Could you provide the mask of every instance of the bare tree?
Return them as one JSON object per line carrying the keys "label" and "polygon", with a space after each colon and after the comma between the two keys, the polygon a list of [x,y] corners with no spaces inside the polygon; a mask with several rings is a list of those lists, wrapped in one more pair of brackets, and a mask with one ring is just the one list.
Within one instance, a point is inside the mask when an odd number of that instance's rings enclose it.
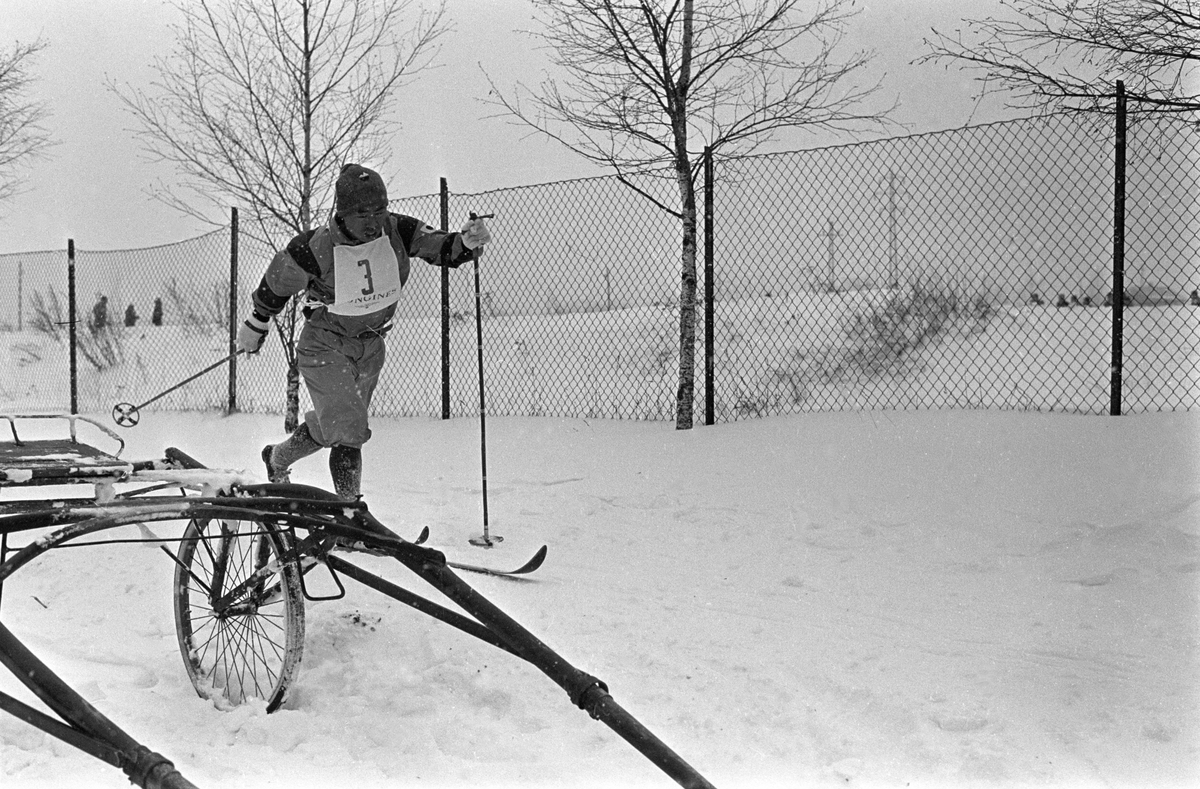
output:
{"label": "bare tree", "polygon": [[42,124],[49,116],[46,104],[28,98],[27,94],[35,79],[29,71],[35,56],[48,45],[40,40],[27,44],[16,43],[10,51],[0,51],[0,204],[19,193],[22,185],[21,170],[30,160],[43,154],[52,143],[49,134]]}
{"label": "bare tree", "polygon": [[[181,212],[223,225],[226,205],[245,206],[257,237],[266,241],[312,229],[317,196],[329,195],[342,164],[351,160],[386,162],[388,153],[389,115],[398,89],[431,65],[444,31],[444,4],[431,10],[415,7],[413,0],[176,0],[183,21],[174,28],[179,42],[171,57],[156,60],[159,79],[149,92],[108,83],[140,125],[139,135],[150,158],[174,164],[180,182],[152,190],[153,195]],[[294,430],[298,419],[299,374],[295,352],[297,313],[294,300],[279,326],[289,364],[285,428]]]}
{"label": "bare tree", "polygon": [[[508,96],[493,83],[494,102],[508,115],[614,172],[624,183],[682,222],[682,239],[676,427],[687,430],[693,425],[697,231],[696,190],[705,146],[725,156],[750,153],[781,129],[843,130],[878,124],[884,113],[859,109],[878,86],[860,86],[854,81],[872,55],[857,51],[842,61],[834,56],[847,22],[854,14],[853,0],[822,0],[804,17],[799,12],[800,0],[535,0],[542,29],[532,34],[546,45],[554,65],[566,75],[561,82],[548,77],[536,91],[518,84]],[[662,176],[675,182],[678,201],[663,201],[637,181]]]}
{"label": "bare tree", "polygon": [[1188,114],[1200,109],[1200,4],[1191,0],[1005,0],[1011,15],[1004,19],[967,20],[968,33],[959,30],[950,35],[934,31],[934,38],[925,40],[931,51],[917,62],[947,61],[980,71],[981,94],[1004,92],[1011,97],[1010,106],[1081,112],[1111,113],[1115,107],[1115,81],[1124,80],[1132,114]]}

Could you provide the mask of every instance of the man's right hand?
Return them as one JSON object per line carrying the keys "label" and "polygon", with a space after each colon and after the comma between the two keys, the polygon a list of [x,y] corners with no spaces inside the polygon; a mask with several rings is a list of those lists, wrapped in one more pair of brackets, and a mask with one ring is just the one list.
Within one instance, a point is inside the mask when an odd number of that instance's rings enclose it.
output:
{"label": "man's right hand", "polygon": [[268,319],[261,317],[256,313],[252,313],[238,330],[236,345],[237,349],[249,355],[256,353],[261,349],[269,329]]}
{"label": "man's right hand", "polygon": [[466,249],[473,250],[478,249],[492,240],[492,236],[484,221],[484,217],[473,215],[471,219],[464,224],[461,231],[463,245]]}

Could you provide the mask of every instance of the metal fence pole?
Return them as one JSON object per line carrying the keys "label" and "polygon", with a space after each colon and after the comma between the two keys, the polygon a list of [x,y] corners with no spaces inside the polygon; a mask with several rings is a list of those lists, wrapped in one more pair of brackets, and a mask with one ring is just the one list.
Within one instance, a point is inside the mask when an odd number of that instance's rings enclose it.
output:
{"label": "metal fence pole", "polygon": [[1112,349],[1110,403],[1110,415],[1122,415],[1123,324],[1123,313],[1125,294],[1124,279],[1126,168],[1126,97],[1124,81],[1116,81],[1116,108],[1114,174],[1113,260],[1112,281]]}
{"label": "metal fence pole", "polygon": [[704,424],[710,426],[715,423],[715,384],[714,317],[715,313],[714,300],[714,174],[712,148],[707,145],[704,150],[704,241],[705,247],[704,268],[705,274],[704,303],[705,381],[705,415]]}
{"label": "metal fence pole", "polygon": [[227,414],[237,412],[237,319],[239,314],[238,307],[238,258],[239,224],[237,207],[231,207],[230,241],[229,318],[228,322],[230,363],[229,370]]}
{"label": "metal fence pole", "polygon": [[[441,373],[442,419],[447,421],[450,417],[450,318],[449,295],[449,270],[443,265],[440,269],[441,329]],[[440,181],[439,191],[440,199],[440,215],[441,231],[449,232],[449,195],[447,178],[442,177]]]}
{"label": "metal fence pole", "polygon": [[77,344],[76,275],[75,247],[73,239],[68,239],[68,319],[69,353],[70,409],[70,414],[78,414]]}

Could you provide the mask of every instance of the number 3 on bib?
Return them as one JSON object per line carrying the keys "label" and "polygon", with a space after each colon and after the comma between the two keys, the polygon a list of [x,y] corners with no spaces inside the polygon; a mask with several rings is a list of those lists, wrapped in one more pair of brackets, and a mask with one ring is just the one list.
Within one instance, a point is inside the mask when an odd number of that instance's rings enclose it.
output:
{"label": "number 3 on bib", "polygon": [[400,280],[398,259],[390,244],[389,238],[385,235],[369,243],[360,245],[335,245],[333,250],[334,264],[334,302],[328,305],[329,312],[342,315],[365,315],[385,308],[399,301],[402,284]]}
{"label": "number 3 on bib", "polygon": [[358,266],[365,269],[364,275],[366,282],[366,287],[360,290],[363,296],[368,296],[374,293],[373,279],[371,269],[371,261],[367,259],[358,260]]}

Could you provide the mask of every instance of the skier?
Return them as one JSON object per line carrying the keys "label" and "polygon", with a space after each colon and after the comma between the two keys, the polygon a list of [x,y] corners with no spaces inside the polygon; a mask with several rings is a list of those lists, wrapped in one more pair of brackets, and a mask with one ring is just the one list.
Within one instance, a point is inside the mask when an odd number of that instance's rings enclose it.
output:
{"label": "skier", "polygon": [[163,306],[161,298],[155,298],[152,311],[151,321],[154,326],[162,326],[163,322]]}
{"label": "skier", "polygon": [[439,231],[414,218],[389,212],[386,188],[379,174],[358,164],[345,164],[335,184],[335,207],[327,224],[297,236],[274,256],[252,298],[253,310],[238,331],[237,348],[251,355],[261,349],[272,317],[280,313],[291,296],[303,292],[305,323],[297,343],[298,364],[313,404],[300,426],[283,442],[263,447],[262,458],[271,482],[287,482],[291,464],[326,447],[330,449],[328,464],[338,497],[352,501],[360,496],[362,445],[369,439],[368,410],[385,356],[384,339],[410,271],[410,257],[419,257],[434,265],[456,268],[492,238],[482,218],[469,220],[458,234]]}
{"label": "skier", "polygon": [[127,306],[125,313],[124,324],[127,327],[134,327],[139,317],[136,312],[134,305],[132,303]]}

